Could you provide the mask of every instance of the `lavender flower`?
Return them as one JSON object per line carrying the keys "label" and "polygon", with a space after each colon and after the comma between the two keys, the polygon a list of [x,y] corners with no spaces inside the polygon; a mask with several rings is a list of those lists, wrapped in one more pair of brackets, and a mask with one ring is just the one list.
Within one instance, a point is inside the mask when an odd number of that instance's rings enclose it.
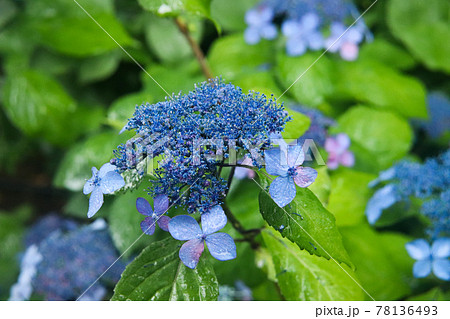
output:
{"label": "lavender flower", "polygon": [[180,215],[171,219],[169,223],[169,232],[176,240],[188,240],[182,246],[179,252],[179,256],[182,262],[189,268],[194,269],[197,265],[200,257],[203,252],[205,242],[212,256],[217,259],[223,261],[236,258],[236,246],[231,236],[225,233],[215,233],[227,225],[227,219],[221,207],[216,206],[201,215],[202,230],[195,219],[187,215]]}
{"label": "lavender flower", "polygon": [[152,235],[155,230],[155,223],[157,222],[160,228],[165,231],[168,231],[168,224],[171,219],[167,216],[162,216],[167,212],[169,205],[169,198],[164,195],[160,195],[155,197],[154,202],[154,212],[151,206],[147,200],[141,197],[137,198],[136,205],[138,212],[147,217],[141,222],[141,228],[144,233],[148,235]]}
{"label": "lavender flower", "polygon": [[406,250],[413,259],[417,260],[413,267],[413,273],[414,277],[419,278],[427,277],[432,272],[441,280],[450,281],[450,262],[448,258],[450,257],[450,238],[446,238],[439,238],[430,246],[426,240],[422,239],[418,239],[406,244]]}
{"label": "lavender flower", "polygon": [[341,165],[349,167],[353,166],[355,161],[353,153],[347,149],[350,147],[350,138],[345,134],[341,133],[334,137],[330,137],[326,139],[325,145],[325,149],[329,154],[328,160],[327,164],[328,168],[333,170],[337,168]]}
{"label": "lavender flower", "polygon": [[[251,169],[243,167],[236,167],[234,177],[238,179],[250,178],[254,178],[256,175],[256,173]],[[253,166],[252,162],[253,162],[251,158],[249,157],[245,157],[245,159],[239,163],[242,165],[249,166]]]}
{"label": "lavender flower", "polygon": [[277,35],[277,30],[274,24],[272,24],[272,20],[274,16],[274,12],[272,8],[268,6],[262,5],[254,9],[247,11],[245,16],[245,20],[248,26],[244,33],[245,41],[249,44],[255,44],[259,42],[263,38],[269,40],[274,39]]}
{"label": "lavender flower", "polygon": [[397,189],[395,185],[390,184],[376,191],[372,198],[368,202],[366,208],[366,215],[369,223],[373,224],[379,219],[381,215],[383,210],[390,207],[394,204],[400,199],[398,193]]}
{"label": "lavender flower", "polygon": [[365,29],[365,25],[361,22],[357,23],[353,26],[346,32],[347,27],[342,23],[336,22],[331,25],[331,34],[326,40],[326,46],[330,52],[335,52],[339,51],[340,55],[344,60],[351,61],[355,60],[358,56],[359,50],[358,44],[361,43],[364,38]]}
{"label": "lavender flower", "polygon": [[117,168],[109,163],[105,163],[98,171],[96,167],[92,167],[92,176],[85,184],[82,192],[86,195],[92,193],[90,197],[89,202],[88,218],[93,217],[98,211],[101,207],[103,203],[103,194],[109,194],[114,192],[122,188],[125,184],[123,177],[115,171]]}
{"label": "lavender flower", "polygon": [[313,13],[307,13],[299,20],[285,20],[282,25],[282,33],[287,37],[286,50],[288,55],[295,56],[303,55],[307,49],[316,50],[322,49],[324,45],[324,40],[322,34],[319,30],[319,18],[317,14]]}
{"label": "lavender flower", "polygon": [[288,146],[287,151],[283,151],[279,148],[270,149],[265,151],[265,157],[266,169],[268,174],[278,176],[270,185],[269,192],[272,198],[278,206],[283,207],[290,203],[295,198],[296,192],[295,183],[300,187],[307,187],[313,183],[317,176],[317,171],[311,168],[299,166],[304,162],[304,154],[301,146],[297,145],[292,146]]}

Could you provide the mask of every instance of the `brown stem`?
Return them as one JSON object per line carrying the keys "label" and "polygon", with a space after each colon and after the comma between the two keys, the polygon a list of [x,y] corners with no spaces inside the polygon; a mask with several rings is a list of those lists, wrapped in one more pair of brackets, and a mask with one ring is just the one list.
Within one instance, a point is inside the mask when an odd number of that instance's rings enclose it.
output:
{"label": "brown stem", "polygon": [[249,242],[251,246],[253,249],[257,249],[259,247],[259,243],[256,242],[254,237],[258,234],[260,233],[261,229],[256,229],[246,230],[239,221],[232,213],[229,208],[226,204],[222,204],[223,208],[228,220],[229,220],[234,228],[243,236],[245,241]]}
{"label": "brown stem", "polygon": [[192,37],[190,33],[186,24],[179,17],[175,17],[175,22],[177,26],[180,31],[185,37],[189,43],[193,52],[201,67],[203,73],[207,79],[209,79],[213,77],[210,69],[207,63],[204,55],[203,52],[198,44]]}

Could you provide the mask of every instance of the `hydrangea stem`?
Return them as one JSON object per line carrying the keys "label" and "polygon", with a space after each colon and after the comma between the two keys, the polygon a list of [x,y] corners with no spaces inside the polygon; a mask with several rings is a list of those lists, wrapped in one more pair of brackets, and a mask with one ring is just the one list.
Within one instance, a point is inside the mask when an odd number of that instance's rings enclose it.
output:
{"label": "hydrangea stem", "polygon": [[239,221],[232,213],[228,206],[224,203],[222,206],[227,217],[233,227],[234,228],[242,235],[244,240],[250,243],[250,244],[253,249],[257,249],[259,247],[259,243],[255,241],[255,236],[260,233],[261,229],[254,229],[246,230]]}
{"label": "hydrangea stem", "polygon": [[176,19],[175,17],[175,22],[178,28],[187,40],[195,56],[199,63],[203,73],[207,79],[209,79],[213,77],[210,69],[207,63],[203,52],[198,44],[192,37],[186,24],[178,17]]}

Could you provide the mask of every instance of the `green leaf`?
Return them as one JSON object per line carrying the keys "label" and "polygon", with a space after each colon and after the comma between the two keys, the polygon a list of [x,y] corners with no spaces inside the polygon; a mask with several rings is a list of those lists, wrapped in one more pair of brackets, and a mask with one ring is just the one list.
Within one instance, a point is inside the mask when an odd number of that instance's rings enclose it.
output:
{"label": "green leaf", "polygon": [[411,290],[409,284],[412,279],[412,268],[413,260],[407,256],[404,246],[411,239],[406,236],[394,233],[390,233],[380,234],[371,229],[368,225],[364,224],[356,226],[340,228],[343,237],[344,243],[357,269],[356,273],[360,279],[363,287],[377,300],[397,300],[409,294]]}
{"label": "green leaf", "polygon": [[54,185],[58,187],[66,188],[73,191],[80,191],[85,183],[91,176],[91,167],[95,166],[95,167],[99,168],[105,163],[109,161],[112,157],[113,151],[117,145],[126,141],[129,136],[126,134],[118,135],[117,132],[107,132],[90,137],[87,139],[74,145],[65,155],[57,170],[54,181]]}
{"label": "green leaf", "polygon": [[143,250],[139,256],[127,266],[115,288],[112,300],[129,300],[144,301],[153,300],[157,301],[172,300],[182,300],[186,301],[197,300],[216,300],[218,296],[218,283],[214,271],[205,256],[201,257],[196,269],[191,269],[185,266],[180,260],[178,254],[179,249],[182,243],[171,238],[153,243]]}
{"label": "green leaf", "polygon": [[184,13],[209,19],[215,24],[216,28],[220,31],[220,26],[211,15],[210,4],[211,0],[138,0],[139,4],[146,10],[158,15],[162,17],[176,17]]}
{"label": "green leaf", "polygon": [[127,123],[129,118],[133,116],[136,106],[138,106],[152,101],[151,95],[146,92],[138,92],[122,96],[115,101],[114,101],[108,111],[107,118],[108,124],[113,126],[119,130],[123,128]]}
{"label": "green leaf", "polygon": [[308,129],[310,125],[311,120],[308,116],[299,112],[292,110],[287,107],[285,107],[286,110],[292,118],[292,120],[286,123],[284,130],[281,134],[283,139],[292,140],[296,140],[304,134]]}
{"label": "green leaf", "polygon": [[[378,169],[385,169],[391,166],[395,161],[404,157],[410,149],[412,144],[413,134],[411,127],[406,120],[390,112],[377,110],[362,106],[352,107],[338,119],[338,126],[333,130],[336,132],[344,132],[352,139],[352,145],[356,144],[364,150],[372,155],[369,159],[373,164],[377,164]],[[355,151],[356,159],[356,164],[358,164],[359,158],[359,153]]]}
{"label": "green leaf", "polygon": [[79,67],[79,78],[80,82],[84,84],[97,81],[102,80],[108,77],[114,73],[119,65],[122,53],[122,51],[117,50],[108,52],[101,55],[87,58],[82,61]]}
{"label": "green leaf", "polygon": [[333,63],[325,56],[321,57],[319,63],[313,64],[320,54],[310,52],[298,57],[290,57],[283,52],[278,55],[277,63],[279,71],[279,78],[285,89],[289,88],[292,85],[288,92],[294,96],[298,103],[310,106],[317,106],[325,102],[326,98],[334,93],[334,85],[333,81],[334,67]]}
{"label": "green leaf", "polygon": [[[111,207],[107,213],[110,228],[111,236],[115,245],[120,253],[124,253],[126,258],[135,252],[139,252],[151,243],[155,241],[156,234],[152,236],[144,235],[140,227],[140,223],[145,217],[138,212],[136,208],[136,199],[139,197],[145,197],[150,203],[153,206],[152,200],[145,191],[150,185],[150,182],[146,181],[141,183],[135,191],[125,193],[116,197]],[[139,237],[140,239],[135,243],[134,243]],[[131,248],[127,251],[130,246]]]}
{"label": "green leaf", "polygon": [[132,40],[126,32],[120,21],[115,16],[112,0],[78,0],[78,2],[96,21],[95,23],[74,1],[58,0],[43,0],[27,2],[26,11],[28,18],[35,26],[40,41],[51,48],[67,55],[78,56],[98,55],[112,50],[117,48],[117,44],[96,24],[96,22],[104,28],[120,45],[125,46],[130,45]]}
{"label": "green leaf", "polygon": [[446,292],[442,291],[440,287],[436,287],[424,293],[411,297],[406,300],[411,301],[448,301],[450,298],[450,292],[446,291]]}
{"label": "green leaf", "polygon": [[17,9],[13,1],[9,0],[2,0],[0,3],[0,28],[1,28],[7,23],[16,15],[17,11]]}
{"label": "green leaf", "polygon": [[422,83],[415,78],[401,74],[394,69],[387,66],[375,60],[363,59],[352,62],[341,61],[338,65],[336,72],[336,90],[335,94],[352,98],[359,102],[363,102],[381,108],[395,112],[405,117],[412,118],[426,118],[427,116],[425,89]]}
{"label": "green leaf", "polygon": [[67,130],[67,121],[71,115],[73,115],[76,109],[75,101],[66,93],[61,85],[52,78],[44,74],[31,70],[22,73],[10,74],[7,78],[3,88],[3,103],[7,114],[12,123],[22,130],[27,135],[38,137],[42,137],[55,144],[64,144],[68,142],[67,137],[73,134]]}
{"label": "green leaf", "polygon": [[364,297],[362,290],[355,281],[357,281],[356,277],[353,271],[345,265],[340,266],[333,261],[318,257],[301,250],[296,246],[273,231],[266,230],[262,232],[263,239],[269,252],[271,253],[277,274],[278,284],[282,293],[287,300],[321,301],[330,300],[336,301],[351,300],[362,300]]}
{"label": "green leaf", "polygon": [[[160,60],[171,63],[179,62],[180,60],[193,57],[193,53],[188,41],[178,29],[176,25],[172,19],[159,18],[155,16],[150,16],[145,27],[145,34],[148,45]],[[197,41],[199,41],[203,30],[201,20],[196,19],[188,22],[187,26],[192,37]]]}
{"label": "green leaf", "polygon": [[331,182],[330,177],[328,173],[327,167],[317,167],[319,168],[315,168],[318,173],[318,175],[316,179],[313,184],[308,187],[321,202],[324,206],[325,208],[329,197],[331,186]]}
{"label": "green leaf", "polygon": [[208,62],[214,74],[222,75],[225,80],[231,81],[245,74],[252,73],[261,69],[264,65],[273,62],[273,47],[269,41],[262,41],[255,45],[249,45],[245,42],[242,34],[234,34],[220,38],[213,43],[208,55]]}
{"label": "green leaf", "polygon": [[416,65],[416,62],[412,56],[401,48],[390,42],[378,36],[375,40],[370,43],[367,43],[362,46],[359,55],[359,60],[376,60],[388,66],[397,68],[402,70],[406,70],[410,69]]}
{"label": "green leaf", "polygon": [[258,0],[248,0],[244,1],[240,0],[229,0],[225,1],[221,0],[213,0],[211,4],[211,14],[214,19],[221,25],[223,29],[233,31],[238,31],[243,32],[246,27],[245,18],[245,13],[255,5],[258,3]]}
{"label": "green leaf", "polygon": [[422,0],[412,0],[408,1],[398,0],[390,0],[387,5],[387,21],[392,33],[404,43],[409,50],[429,68],[433,70],[442,70],[446,72],[450,72],[450,47],[447,40],[450,39],[450,27],[448,19],[448,13],[450,9],[449,1],[433,0],[426,1]]}
{"label": "green leaf", "polygon": [[268,193],[267,189],[269,184],[268,178],[260,172],[259,174],[262,186],[265,190],[261,190],[259,197],[260,209],[261,214],[268,224],[281,233],[283,237],[287,237],[291,241],[312,254],[323,257],[327,259],[333,258],[339,262],[345,263],[351,267],[354,267],[343,245],[341,236],[337,228],[334,216],[324,208],[322,204],[319,200],[309,189],[297,187],[297,193],[295,199],[288,205],[281,209],[272,199]]}
{"label": "green leaf", "polygon": [[368,186],[369,181],[376,179],[377,175],[356,171],[349,169],[341,169],[331,176],[331,191],[327,208],[336,218],[336,225],[341,226],[355,225],[365,221],[365,209],[367,201],[371,198],[372,192]]}
{"label": "green leaf", "polygon": [[249,73],[243,74],[236,79],[233,84],[242,88],[243,92],[252,91],[259,92],[266,95],[267,98],[271,98],[273,94],[275,98],[283,93],[279,89],[275,81],[273,76],[269,73],[260,71],[260,72]]}

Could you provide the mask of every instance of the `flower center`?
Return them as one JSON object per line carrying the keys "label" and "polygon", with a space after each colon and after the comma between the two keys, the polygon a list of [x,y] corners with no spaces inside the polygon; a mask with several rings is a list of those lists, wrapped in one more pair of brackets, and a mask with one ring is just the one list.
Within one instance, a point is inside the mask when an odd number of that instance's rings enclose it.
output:
{"label": "flower center", "polygon": [[297,172],[295,167],[290,167],[288,170],[288,176],[293,177],[297,175]]}

